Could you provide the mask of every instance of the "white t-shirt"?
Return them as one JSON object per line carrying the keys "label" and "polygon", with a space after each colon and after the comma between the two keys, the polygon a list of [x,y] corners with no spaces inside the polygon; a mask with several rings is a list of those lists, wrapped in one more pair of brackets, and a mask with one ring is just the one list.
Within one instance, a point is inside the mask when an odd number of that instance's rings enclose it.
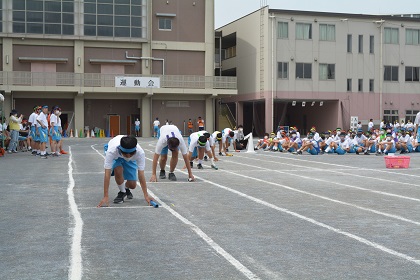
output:
{"label": "white t-shirt", "polygon": [[61,125],[61,120],[57,115],[53,114],[51,114],[50,118],[50,122],[51,126],[53,123],[55,127],[60,127]]}
{"label": "white t-shirt", "polygon": [[418,112],[415,119],[414,124],[416,124],[420,126],[420,112]]}
{"label": "white t-shirt", "polygon": [[368,125],[368,130],[370,131],[373,127],[374,126],[373,122],[369,122]]}
{"label": "white t-shirt", "polygon": [[28,120],[29,123],[31,123],[31,126],[35,126],[37,121],[36,120],[37,116],[39,115],[34,112],[30,115],[30,116]]}
{"label": "white t-shirt", "polygon": [[348,148],[349,148],[349,139],[346,139],[343,141],[340,140],[338,144],[339,146],[340,147],[344,150]]}
{"label": "white t-shirt", "polygon": [[179,140],[180,144],[179,143],[179,148],[180,150],[183,155],[187,154],[187,148],[184,140],[178,129],[175,125],[165,125],[160,128],[160,136],[157,143],[155,151],[156,154],[161,154],[163,148],[167,147],[167,142],[168,138],[175,137]]}
{"label": "white t-shirt", "polygon": [[362,145],[367,138],[366,136],[362,134],[360,137],[356,135],[354,139],[358,145]]}
{"label": "white t-shirt", "polygon": [[400,136],[398,140],[401,142],[406,143],[408,143],[410,141],[410,137],[407,133],[405,136]]}
{"label": "white t-shirt", "polygon": [[135,126],[140,126],[140,121],[138,120],[135,121]]}
{"label": "white t-shirt", "polygon": [[229,134],[232,130],[229,128],[225,128],[222,132],[222,140],[223,144],[225,142],[227,138],[231,138],[229,135]]}
{"label": "white t-shirt", "polygon": [[[104,168],[107,169],[112,169],[113,164],[114,160],[115,160],[119,158],[123,158],[118,148],[120,145],[121,138],[125,136],[123,135],[118,135],[110,140],[108,143],[108,149],[105,154],[106,154],[104,164]],[[136,152],[130,159],[130,161],[136,161],[138,170],[143,171],[145,168],[145,154],[142,148],[141,148],[138,143],[136,147]]]}
{"label": "white t-shirt", "polygon": [[211,133],[211,136],[209,140],[210,144],[210,146],[214,146],[217,141],[218,141],[217,138],[217,134],[221,133],[219,131],[215,131],[212,135]]}
{"label": "white t-shirt", "polygon": [[155,120],[153,123],[154,126],[159,126],[160,124],[159,120]]}
{"label": "white t-shirt", "polygon": [[[49,128],[48,127],[47,115],[42,112],[37,116],[37,120],[40,122],[41,122],[42,126]],[[40,123],[39,126],[37,127],[41,127]]]}
{"label": "white t-shirt", "polygon": [[[204,134],[203,131],[199,131],[201,132],[195,132],[190,135],[190,141],[189,148],[189,152],[193,152],[196,147],[200,148],[203,147],[199,145],[198,142],[199,137],[203,135]],[[210,145],[209,141],[206,141],[206,146],[205,144],[206,151],[210,151]]]}

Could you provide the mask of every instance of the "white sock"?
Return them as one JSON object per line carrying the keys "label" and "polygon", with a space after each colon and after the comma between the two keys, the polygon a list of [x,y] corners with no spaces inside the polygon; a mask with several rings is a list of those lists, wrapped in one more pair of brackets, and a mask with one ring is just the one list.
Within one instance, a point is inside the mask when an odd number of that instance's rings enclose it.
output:
{"label": "white sock", "polygon": [[214,165],[214,159],[213,158],[209,159],[211,160],[211,164]]}
{"label": "white sock", "polygon": [[378,152],[381,153],[381,149],[379,147]]}
{"label": "white sock", "polygon": [[329,145],[325,150],[326,154],[327,153],[331,150],[331,147]]}
{"label": "white sock", "polygon": [[126,192],[125,183],[124,181],[121,185],[118,185],[119,190],[124,193]]}
{"label": "white sock", "polygon": [[202,164],[202,160],[200,158],[198,161],[199,164]]}

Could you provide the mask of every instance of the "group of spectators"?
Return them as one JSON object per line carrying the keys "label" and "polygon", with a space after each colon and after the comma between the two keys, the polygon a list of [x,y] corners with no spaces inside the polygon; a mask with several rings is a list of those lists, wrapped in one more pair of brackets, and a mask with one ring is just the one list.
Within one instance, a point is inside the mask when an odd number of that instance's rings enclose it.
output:
{"label": "group of spectators", "polygon": [[317,132],[316,127],[312,127],[307,135],[301,136],[296,127],[290,127],[290,132],[280,128],[277,133],[265,133],[264,138],[258,140],[254,150],[289,152],[295,154],[302,154],[305,152],[314,155],[322,154],[326,153],[330,154],[335,153],[341,155],[348,153],[361,154],[368,155],[372,153],[379,155],[385,155],[398,152],[402,154],[414,152],[420,152],[420,137],[419,133],[420,113],[418,113],[414,123],[410,121],[405,124],[393,123],[395,124],[381,122],[379,128],[374,127],[372,120],[369,122],[367,131],[363,131],[362,127],[360,123],[355,130],[349,130],[347,131],[337,128],[333,131],[329,130],[321,133]]}
{"label": "group of spectators", "polygon": [[[0,141],[5,144],[3,148],[10,154],[17,153],[19,149],[23,152],[30,151],[34,156],[38,156],[42,159],[47,159],[49,155],[54,156],[59,156],[62,154],[66,154],[62,147],[62,133],[63,133],[60,116],[61,114],[61,108],[58,106],[54,106],[50,113],[48,105],[40,106],[36,105],[28,119],[22,114],[18,114],[17,110],[13,109],[10,114],[8,120],[1,120],[2,125],[0,125]],[[46,151],[47,147],[47,143],[49,143],[51,151],[50,153]]]}

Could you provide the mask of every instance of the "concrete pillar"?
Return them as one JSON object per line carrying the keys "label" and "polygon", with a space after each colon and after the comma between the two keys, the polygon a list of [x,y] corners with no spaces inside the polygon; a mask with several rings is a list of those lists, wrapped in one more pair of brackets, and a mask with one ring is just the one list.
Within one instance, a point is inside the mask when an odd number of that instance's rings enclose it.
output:
{"label": "concrete pillar", "polygon": [[2,52],[3,63],[2,68],[4,72],[9,72],[13,71],[13,39],[11,38],[3,38],[2,41],[2,46],[3,54]]}
{"label": "concrete pillar", "polygon": [[151,97],[146,96],[141,99],[141,124],[142,136],[145,137],[151,137],[152,135],[152,125],[151,112],[152,104]]}
{"label": "concrete pillar", "polygon": [[211,133],[211,132],[215,130],[214,120],[215,118],[214,114],[215,110],[214,105],[214,98],[210,97],[205,99],[205,130]]}
{"label": "concrete pillar", "polygon": [[214,76],[214,59],[215,53],[214,48],[215,50],[215,37],[214,8],[214,4],[215,6],[214,0],[206,0],[205,3],[205,60],[205,76]]}
{"label": "concrete pillar", "polygon": [[76,95],[74,99],[74,114],[75,112],[74,120],[75,130],[76,128],[79,134],[82,129],[83,132],[84,128],[84,96],[82,95]]}
{"label": "concrete pillar", "polygon": [[4,96],[4,101],[3,105],[4,113],[5,118],[8,120],[8,118],[12,109],[15,109],[11,107],[13,103],[12,100],[12,96],[11,92],[2,92],[2,93]]}
{"label": "concrete pillar", "polygon": [[84,43],[85,42],[76,40],[75,42],[74,40],[74,73],[84,73]]}
{"label": "concrete pillar", "polygon": [[272,111],[272,102],[271,95],[270,97],[265,99],[265,131],[269,133],[273,131],[274,130],[273,126]]}
{"label": "concrete pillar", "polygon": [[237,124],[240,125],[244,125],[243,120],[244,122],[243,118],[243,114],[244,114],[243,110],[244,104],[243,102],[236,102],[237,106]]}

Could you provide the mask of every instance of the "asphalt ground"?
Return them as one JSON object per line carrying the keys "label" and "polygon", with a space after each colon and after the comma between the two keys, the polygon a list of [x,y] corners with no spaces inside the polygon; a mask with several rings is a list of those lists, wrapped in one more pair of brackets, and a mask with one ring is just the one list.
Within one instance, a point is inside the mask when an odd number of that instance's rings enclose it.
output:
{"label": "asphalt ground", "polygon": [[[96,208],[103,195],[103,145],[110,139],[102,138],[66,138],[65,147],[71,154],[43,160],[24,152],[0,158],[1,211],[0,228],[0,279],[420,279],[420,153],[411,154],[410,169],[385,169],[384,157],[357,155],[297,155],[259,151],[255,153],[236,153],[231,157],[222,156],[218,164],[219,170],[210,169],[210,162],[204,162],[204,170],[192,169],[197,181],[189,183],[181,159],[176,172],[178,182],[163,180],[148,184],[149,191],[160,204],[159,208],[148,207],[138,186],[134,191],[134,199],[121,204],[111,204],[118,191],[114,180],[110,188],[110,207]],[[155,139],[139,137],[139,142],[146,154],[146,180],[150,178]]]}

